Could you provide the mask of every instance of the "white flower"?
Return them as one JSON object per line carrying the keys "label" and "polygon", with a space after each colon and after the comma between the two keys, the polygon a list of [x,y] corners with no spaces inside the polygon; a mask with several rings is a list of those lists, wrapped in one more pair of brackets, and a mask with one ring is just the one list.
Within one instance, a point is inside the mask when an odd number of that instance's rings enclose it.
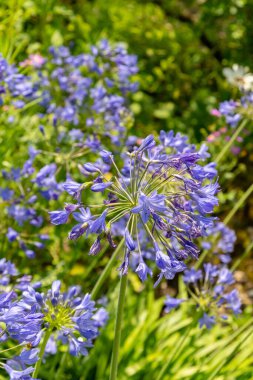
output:
{"label": "white flower", "polygon": [[240,89],[246,91],[252,90],[253,88],[253,74],[248,71],[250,70],[246,67],[239,66],[238,64],[234,64],[231,68],[225,68],[223,69],[223,73],[227,80],[229,84],[236,86]]}

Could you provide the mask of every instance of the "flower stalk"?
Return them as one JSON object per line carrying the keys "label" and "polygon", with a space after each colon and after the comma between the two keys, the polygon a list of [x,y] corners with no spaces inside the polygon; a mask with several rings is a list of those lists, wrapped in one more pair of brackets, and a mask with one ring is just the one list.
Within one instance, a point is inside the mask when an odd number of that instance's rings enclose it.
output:
{"label": "flower stalk", "polygon": [[39,354],[39,359],[36,364],[35,367],[33,374],[33,378],[37,378],[41,365],[45,351],[47,343],[49,339],[52,332],[53,331],[49,328],[45,333],[41,346]]}
{"label": "flower stalk", "polygon": [[122,327],[123,315],[125,299],[127,284],[127,275],[122,275],[121,278],[120,284],[120,288],[118,300],[117,313],[116,318],[115,331],[113,345],[112,357],[111,361],[110,380],[117,380],[118,362],[120,345],[121,331]]}
{"label": "flower stalk", "polygon": [[227,152],[231,147],[237,138],[245,127],[248,121],[247,119],[244,119],[239,126],[231,138],[228,142],[220,152],[214,161],[215,162],[218,164],[220,162]]}
{"label": "flower stalk", "polygon": [[95,299],[105,281],[109,275],[114,265],[116,259],[121,249],[124,242],[124,238],[123,238],[118,245],[103,271],[101,275],[95,285],[91,293],[92,300],[93,299]]}

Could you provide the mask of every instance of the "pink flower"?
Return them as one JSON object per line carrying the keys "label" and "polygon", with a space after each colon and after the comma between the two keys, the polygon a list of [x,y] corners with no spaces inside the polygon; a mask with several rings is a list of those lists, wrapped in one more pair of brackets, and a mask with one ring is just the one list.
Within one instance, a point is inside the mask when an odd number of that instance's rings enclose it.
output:
{"label": "pink flower", "polygon": [[215,136],[212,134],[211,134],[207,137],[207,141],[210,142],[214,141],[215,140]]}
{"label": "pink flower", "polygon": [[27,66],[33,66],[38,68],[42,66],[45,62],[45,58],[39,54],[31,54],[26,60],[20,63],[20,66],[24,67]]}
{"label": "pink flower", "polygon": [[235,155],[238,155],[239,154],[241,150],[240,147],[234,146],[231,148],[231,152]]}
{"label": "pink flower", "polygon": [[212,109],[210,113],[211,113],[211,115],[218,117],[220,117],[222,115],[219,110],[214,108],[215,109]]}

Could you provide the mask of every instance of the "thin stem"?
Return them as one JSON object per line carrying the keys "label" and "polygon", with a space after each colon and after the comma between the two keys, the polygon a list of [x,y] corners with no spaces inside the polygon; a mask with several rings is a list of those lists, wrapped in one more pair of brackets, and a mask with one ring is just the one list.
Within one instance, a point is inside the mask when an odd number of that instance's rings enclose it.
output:
{"label": "thin stem", "polygon": [[127,285],[127,276],[122,274],[120,284],[120,289],[119,293],[117,311],[115,329],[114,339],[113,343],[113,347],[111,363],[110,380],[117,380],[118,361],[120,345],[121,332],[123,316],[124,304]]}
{"label": "thin stem", "polygon": [[50,328],[46,331],[46,332],[43,339],[41,346],[39,355],[39,359],[36,364],[35,367],[32,377],[35,378],[37,378],[41,365],[45,350],[46,346],[52,332]]}
{"label": "thin stem", "polygon": [[[22,343],[16,346],[11,347],[7,349],[1,350],[0,353],[2,354],[4,352],[11,351],[9,350],[18,349],[16,348],[24,346],[24,343]],[[5,331],[3,331],[3,334],[1,336],[3,335]]]}
{"label": "thin stem", "polygon": [[94,299],[97,295],[100,289],[104,283],[110,273],[112,268],[113,268],[115,261],[119,253],[124,242],[124,237],[118,245],[114,252],[103,271],[95,285],[91,293],[91,297]]}
{"label": "thin stem", "polygon": [[230,220],[231,220],[234,215],[243,204],[245,201],[250,195],[253,191],[253,183],[246,191],[232,209],[224,220],[223,222],[224,224],[228,224]]}
{"label": "thin stem", "polygon": [[55,380],[59,380],[63,378],[62,377],[63,372],[66,362],[67,352],[64,352],[64,354],[62,356],[59,367],[55,376]]}
{"label": "thin stem", "polygon": [[232,136],[230,140],[228,142],[220,152],[214,161],[215,162],[218,164],[221,160],[228,150],[232,145],[241,132],[245,127],[248,121],[247,119],[244,119],[235,132]]}
{"label": "thin stem", "polygon": [[232,272],[235,271],[235,270],[241,263],[251,252],[253,248],[253,242],[251,242],[246,249],[241,257],[238,258],[238,259],[233,265],[231,269]]}

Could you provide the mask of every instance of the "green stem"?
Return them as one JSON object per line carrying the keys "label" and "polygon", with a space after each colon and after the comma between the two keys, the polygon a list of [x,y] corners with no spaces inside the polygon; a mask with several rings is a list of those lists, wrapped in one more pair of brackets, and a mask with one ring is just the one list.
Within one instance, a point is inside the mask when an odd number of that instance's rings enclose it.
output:
{"label": "green stem", "polygon": [[239,126],[228,142],[220,152],[214,161],[215,162],[218,164],[225,155],[234,142],[241,132],[245,127],[248,121],[247,119],[244,119]]}
{"label": "green stem", "polygon": [[36,379],[39,372],[42,361],[44,354],[46,346],[52,332],[51,329],[48,329],[45,334],[42,342],[39,354],[39,359],[36,364],[35,367],[32,377]]}
{"label": "green stem", "polygon": [[110,273],[112,268],[113,268],[115,261],[119,253],[124,242],[124,237],[118,245],[114,252],[103,271],[95,285],[91,293],[91,297],[94,299],[97,295],[100,289],[104,283]]}
{"label": "green stem", "polygon": [[112,357],[111,361],[110,380],[116,380],[117,378],[118,361],[120,345],[121,332],[123,316],[124,304],[127,285],[127,276],[122,274],[120,284],[120,289],[119,293],[117,311],[115,329],[113,345]]}
{"label": "green stem", "polygon": [[64,352],[62,356],[58,370],[55,377],[55,380],[59,380],[62,379],[63,370],[65,366],[66,362],[66,360],[67,352]]}
{"label": "green stem", "polygon": [[231,220],[234,215],[243,204],[245,201],[250,195],[253,191],[253,183],[246,191],[232,209],[224,220],[223,222],[224,224],[228,224],[230,220]]}
{"label": "green stem", "polygon": [[233,265],[231,269],[233,271],[237,270],[236,269],[241,263],[251,252],[253,248],[253,242],[251,242],[246,249],[241,257],[239,257],[235,263]]}

